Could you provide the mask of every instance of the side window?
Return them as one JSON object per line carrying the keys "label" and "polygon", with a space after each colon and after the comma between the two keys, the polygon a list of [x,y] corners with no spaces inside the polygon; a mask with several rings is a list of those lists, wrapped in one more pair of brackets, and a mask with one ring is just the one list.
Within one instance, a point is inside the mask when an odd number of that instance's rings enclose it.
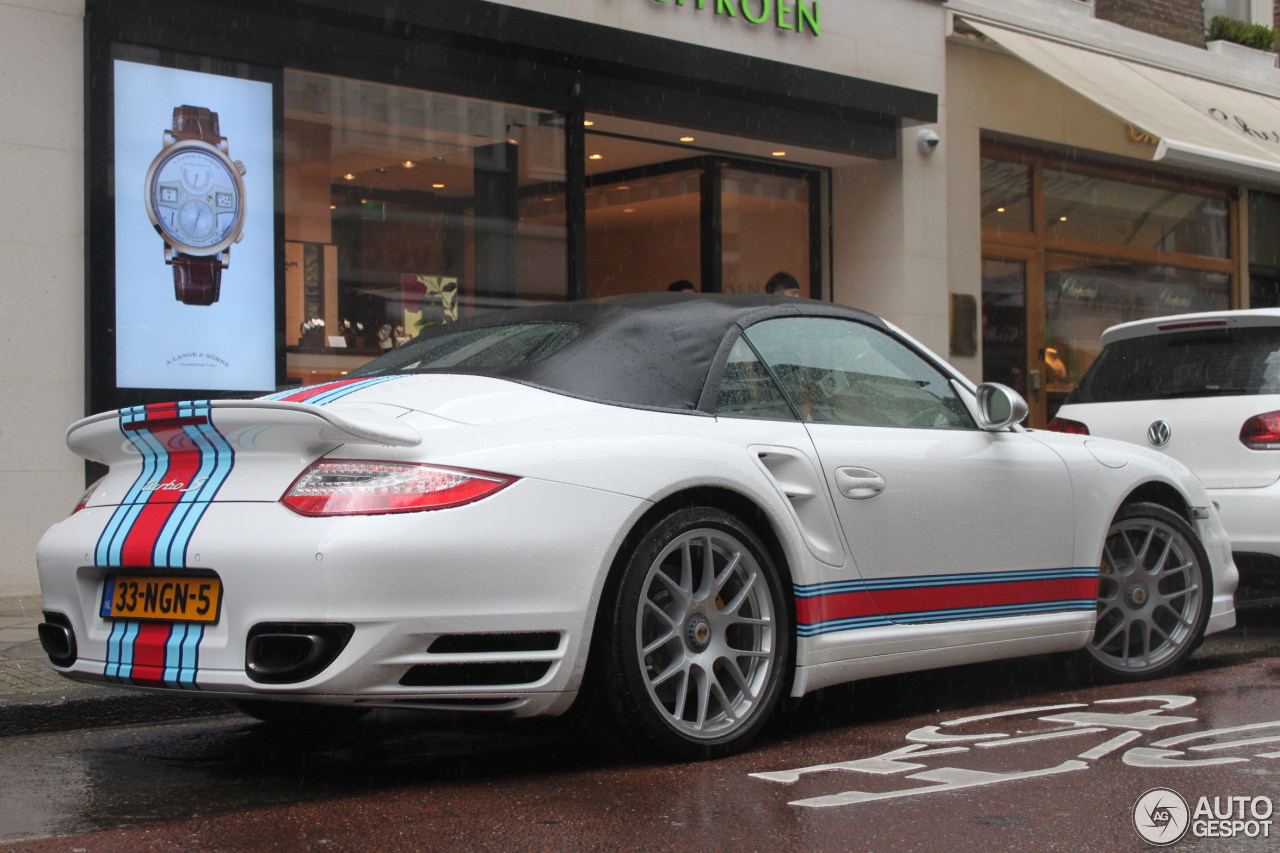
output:
{"label": "side window", "polygon": [[739,338],[731,350],[722,377],[717,400],[717,414],[769,419],[795,420],[792,411],[771,377],[744,339]]}
{"label": "side window", "polygon": [[975,428],[971,418],[946,377],[909,348],[879,330],[855,321],[811,317],[770,320],[751,326],[745,334],[780,383],[784,392],[804,420],[844,424],[936,428]]}

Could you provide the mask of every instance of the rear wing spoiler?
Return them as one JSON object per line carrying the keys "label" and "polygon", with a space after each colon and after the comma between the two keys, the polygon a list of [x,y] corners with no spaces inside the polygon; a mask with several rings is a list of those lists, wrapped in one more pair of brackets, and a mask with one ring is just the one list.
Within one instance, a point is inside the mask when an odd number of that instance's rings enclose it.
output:
{"label": "rear wing spoiler", "polygon": [[235,447],[273,452],[299,451],[312,455],[320,455],[341,444],[361,444],[394,447],[415,447],[422,443],[421,433],[389,413],[397,411],[395,407],[332,404],[323,408],[312,404],[264,400],[207,400],[134,407],[95,415],[74,422],[67,430],[66,441],[69,450],[87,459],[109,465],[139,457],[129,433],[214,429]]}

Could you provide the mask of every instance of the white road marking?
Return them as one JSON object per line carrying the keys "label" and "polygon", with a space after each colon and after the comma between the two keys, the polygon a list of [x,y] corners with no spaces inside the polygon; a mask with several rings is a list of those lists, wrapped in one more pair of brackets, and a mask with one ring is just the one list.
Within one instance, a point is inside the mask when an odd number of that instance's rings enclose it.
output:
{"label": "white road marking", "polygon": [[797,782],[801,775],[820,772],[842,770],[861,772],[880,775],[886,775],[921,769],[926,765],[897,760],[901,758],[916,758],[969,751],[968,747],[956,747],[931,749],[919,745],[903,747],[875,757],[812,766],[791,770],[748,774],[756,778],[787,784]]}
{"label": "white road marking", "polygon": [[1171,710],[1189,706],[1197,701],[1195,697],[1179,695],[1162,695],[1152,695],[1095,700],[1095,704],[1105,704],[1144,701],[1163,701],[1162,710]]}
{"label": "white road marking", "polygon": [[943,722],[943,726],[954,726],[976,721],[1049,711],[1088,707],[1086,703],[1070,703],[1048,706],[1041,706],[1003,711],[980,715],[971,716]]}
{"label": "white road marking", "polygon": [[1066,722],[1079,725],[1093,725],[1120,728],[1128,728],[1149,731],[1176,724],[1197,722],[1197,718],[1158,715],[1140,712],[1129,714],[1113,714],[1094,712],[1074,712],[1040,718],[1041,720],[1055,722]]}
{"label": "white road marking", "polygon": [[1005,774],[949,767],[913,774],[907,778],[940,783],[936,785],[886,792],[847,791],[837,794],[792,801],[790,805],[815,808],[820,808],[894,799],[925,794],[966,789],[1004,782],[1028,779],[1086,769],[1089,765],[1084,761],[1070,760],[1051,768]]}
{"label": "white road marking", "polygon": [[1154,768],[1206,766],[1247,762],[1248,758],[1231,757],[1204,759],[1184,759],[1178,757],[1186,754],[1182,751],[1141,747],[1136,747],[1124,753],[1123,762],[1127,765],[1137,767]]}
{"label": "white road marking", "polygon": [[1101,758],[1141,737],[1141,732],[1131,730],[1124,732],[1097,746],[1080,754],[1078,758],[1090,760]]}
{"label": "white road marking", "polygon": [[1280,727],[1280,720],[1200,731],[1168,738],[1155,742],[1152,746],[1161,747],[1170,747],[1194,740],[1207,738],[1225,734],[1231,734],[1268,728]]}
{"label": "white road marking", "polygon": [[1002,733],[991,733],[972,735],[951,735],[940,732],[939,726],[928,726],[914,729],[906,735],[905,740],[921,743],[939,743],[987,740],[994,738],[1005,738],[1010,736]]}
{"label": "white road marking", "polygon": [[1105,728],[1094,728],[1076,727],[1074,728],[1007,739],[988,742],[977,743],[976,746],[986,748],[1066,737],[1083,734],[1106,732]]}

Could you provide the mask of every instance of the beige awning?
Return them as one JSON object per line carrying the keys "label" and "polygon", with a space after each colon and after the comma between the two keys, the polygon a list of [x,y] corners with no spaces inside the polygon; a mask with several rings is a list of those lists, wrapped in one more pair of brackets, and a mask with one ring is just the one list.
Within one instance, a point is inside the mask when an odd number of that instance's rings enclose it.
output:
{"label": "beige awning", "polygon": [[1153,160],[1246,180],[1280,184],[1280,100],[1271,97],[1001,27],[965,17],[965,22],[1016,56],[1102,107],[1127,123],[1159,140]]}

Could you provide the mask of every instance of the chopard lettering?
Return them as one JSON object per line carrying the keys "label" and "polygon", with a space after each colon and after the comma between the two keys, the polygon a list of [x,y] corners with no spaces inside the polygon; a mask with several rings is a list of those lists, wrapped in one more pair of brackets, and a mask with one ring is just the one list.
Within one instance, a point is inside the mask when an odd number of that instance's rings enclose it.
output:
{"label": "chopard lettering", "polygon": [[202,487],[209,478],[204,477],[194,479],[188,488],[182,481],[172,480],[163,483],[157,480],[150,481],[141,488],[145,492],[168,491],[188,492],[195,491]]}

